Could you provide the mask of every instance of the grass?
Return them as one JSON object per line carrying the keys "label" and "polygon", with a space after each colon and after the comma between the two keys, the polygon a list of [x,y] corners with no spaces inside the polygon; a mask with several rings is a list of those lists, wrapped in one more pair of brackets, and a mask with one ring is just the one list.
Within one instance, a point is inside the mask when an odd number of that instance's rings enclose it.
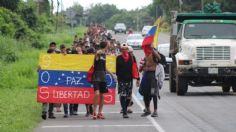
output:
{"label": "grass", "polygon": [[74,35],[77,34],[77,35],[82,37],[87,28],[83,27],[79,27],[81,28],[76,28],[72,30],[73,29],[65,29],[61,31],[60,30],[57,34],[51,33],[53,34],[48,34],[42,35],[43,41],[47,46],[49,42],[54,41],[58,44],[58,46],[61,44],[65,44],[67,46],[71,46],[73,42],[74,38]]}
{"label": "grass", "polygon": [[36,102],[37,90],[37,78],[38,80],[37,70],[39,54],[43,51],[45,54],[48,44],[52,41],[58,42],[58,45],[63,43],[67,45],[71,45],[73,41],[74,35],[82,36],[86,29],[81,27],[74,30],[72,35],[71,30],[66,29],[62,32],[51,34],[44,34],[41,41],[45,44],[44,49],[40,50],[31,48],[29,42],[25,41],[17,41],[13,39],[5,37],[0,37],[0,100],[0,132],[29,132],[33,130],[41,120],[41,104]]}
{"label": "grass", "polygon": [[30,132],[38,123],[41,119],[40,118],[40,106],[36,101],[36,90],[19,89],[15,88],[17,89],[1,89],[0,96],[1,97],[0,104],[0,131],[3,132]]}

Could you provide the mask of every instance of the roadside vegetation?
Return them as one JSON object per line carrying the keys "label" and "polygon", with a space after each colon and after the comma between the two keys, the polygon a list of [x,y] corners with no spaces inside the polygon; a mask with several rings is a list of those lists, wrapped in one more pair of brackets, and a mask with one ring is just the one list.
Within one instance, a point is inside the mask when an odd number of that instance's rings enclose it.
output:
{"label": "roadside vegetation", "polygon": [[85,27],[78,27],[72,29],[60,23],[59,22],[57,32],[55,32],[55,24],[58,17],[51,13],[48,1],[43,2],[39,13],[36,9],[37,2],[30,0],[26,2],[18,0],[0,0],[0,64],[0,132],[31,132],[41,120],[41,104],[36,102],[37,90],[37,79],[38,81],[37,71],[39,54],[43,52],[45,53],[50,42],[55,41],[59,45],[63,43],[68,46],[72,44],[74,35],[82,36],[86,29]]}
{"label": "roadside vegetation", "polygon": [[[39,54],[46,52],[46,48],[51,41],[55,41],[58,45],[63,43],[70,47],[73,41],[73,36],[71,33],[71,29],[63,29],[65,30],[61,33],[46,34],[42,35],[42,39],[39,41],[43,43],[43,48],[39,49],[29,46],[31,42],[20,41],[7,37],[0,37],[0,92],[0,130],[6,132],[10,132],[17,131],[15,132],[23,131],[21,132],[31,131],[37,124],[41,119],[41,104],[36,102],[37,88],[37,82],[38,78],[37,74],[37,70]],[[86,30],[85,27],[73,28],[73,32],[81,37]]]}

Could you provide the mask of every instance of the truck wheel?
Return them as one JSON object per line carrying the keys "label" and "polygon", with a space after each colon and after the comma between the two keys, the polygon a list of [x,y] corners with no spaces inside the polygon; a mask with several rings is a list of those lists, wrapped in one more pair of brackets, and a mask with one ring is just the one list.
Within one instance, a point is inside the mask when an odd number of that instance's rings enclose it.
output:
{"label": "truck wheel", "polygon": [[222,91],[225,92],[230,92],[230,86],[222,86]]}
{"label": "truck wheel", "polygon": [[185,78],[177,75],[176,78],[176,87],[177,95],[182,96],[186,94],[188,87],[188,80]]}
{"label": "truck wheel", "polygon": [[176,92],[176,86],[175,75],[174,68],[174,64],[171,63],[169,66],[169,91],[172,93]]}

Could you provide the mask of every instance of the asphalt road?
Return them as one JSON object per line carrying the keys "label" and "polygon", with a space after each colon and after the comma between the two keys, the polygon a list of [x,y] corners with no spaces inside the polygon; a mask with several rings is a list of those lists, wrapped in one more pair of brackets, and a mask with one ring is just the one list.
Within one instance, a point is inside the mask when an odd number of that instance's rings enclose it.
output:
{"label": "asphalt road", "polygon": [[[115,105],[109,105],[105,106],[104,110],[105,120],[92,120],[91,118],[85,117],[85,106],[80,104],[79,109],[78,116],[69,117],[68,119],[63,118],[63,113],[55,113],[57,118],[55,120],[51,119],[47,119],[46,121],[42,121],[34,131],[37,132],[144,132],[142,131],[151,132],[223,132],[236,132],[236,112],[235,114],[236,106],[236,94],[232,93],[227,94],[223,94],[220,87],[190,87],[186,96],[178,96],[175,94],[169,92],[169,84],[167,79],[164,84],[164,87],[161,91],[161,100],[159,101],[158,110],[159,117],[154,118],[150,117],[139,117],[142,113],[143,108],[143,104],[142,97],[138,95],[137,88],[134,87],[133,95],[134,103],[133,107],[132,105],[133,114],[130,114],[130,119],[123,119],[120,113],[120,106],[119,101],[117,96],[117,101]],[[169,43],[168,34],[163,34],[162,32],[160,39],[160,43]],[[135,54],[138,60],[144,55],[142,50],[135,50]],[[120,34],[115,36],[119,40],[125,42],[125,35]]]}

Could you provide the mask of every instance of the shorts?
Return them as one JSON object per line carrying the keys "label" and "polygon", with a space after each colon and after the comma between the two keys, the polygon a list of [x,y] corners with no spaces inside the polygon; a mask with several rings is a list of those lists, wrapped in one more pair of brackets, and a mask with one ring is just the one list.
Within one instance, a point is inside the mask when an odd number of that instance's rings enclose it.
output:
{"label": "shorts", "polygon": [[93,82],[94,91],[99,90],[100,93],[108,93],[108,90],[106,82]]}
{"label": "shorts", "polygon": [[118,92],[121,96],[125,96],[130,97],[132,96],[132,89],[133,85],[132,82],[119,82],[118,85]]}

